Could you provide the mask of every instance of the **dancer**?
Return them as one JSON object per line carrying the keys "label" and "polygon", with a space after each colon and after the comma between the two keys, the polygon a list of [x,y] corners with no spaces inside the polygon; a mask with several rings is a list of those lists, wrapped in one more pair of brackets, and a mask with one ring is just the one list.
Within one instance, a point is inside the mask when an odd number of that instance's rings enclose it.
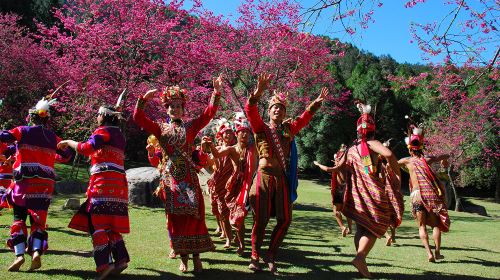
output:
{"label": "dancer", "polygon": [[286,114],[286,95],[282,93],[275,93],[269,101],[268,112],[270,117],[269,124],[264,123],[258,111],[258,103],[265,90],[269,87],[270,75],[262,74],[258,78],[257,88],[250,96],[245,106],[245,111],[255,136],[256,145],[259,155],[259,167],[251,189],[250,200],[254,216],[254,223],[252,231],[252,253],[249,269],[255,271],[263,270],[259,264],[260,252],[265,233],[265,229],[268,224],[273,208],[277,223],[271,235],[270,245],[264,260],[273,274],[277,273],[277,268],[275,262],[277,252],[290,226],[292,213],[292,196],[296,190],[292,185],[298,176],[293,174],[286,178],[285,173],[296,168],[295,162],[296,158],[291,157],[292,146],[294,138],[309,122],[314,114],[318,110],[328,93],[327,89],[323,88],[319,97],[314,100],[300,116],[293,121],[284,122]]}
{"label": "dancer", "polygon": [[[451,223],[447,211],[444,186],[438,179],[436,175],[429,165],[435,162],[447,159],[449,155],[444,155],[436,157],[426,156],[423,151],[424,147],[424,141],[423,128],[410,125],[409,135],[405,140],[409,150],[410,157],[398,160],[400,164],[408,169],[410,176],[410,189],[411,193],[410,197],[412,206],[412,215],[415,217],[419,227],[419,234],[428,256],[428,261],[431,262],[444,258],[440,251],[441,243],[441,232],[448,232]],[[435,245],[434,255],[429,245],[427,230],[426,226],[430,226],[433,230],[433,237]]]}
{"label": "dancer", "polygon": [[[6,245],[15,251],[16,258],[7,270],[17,272],[25,261],[24,256],[26,250],[32,257],[30,270],[38,269],[42,266],[41,256],[47,249],[48,244],[46,226],[47,214],[54,188],[55,180],[54,161],[65,162],[73,156],[69,150],[63,151],[57,149],[57,144],[61,141],[54,132],[47,127],[50,116],[50,106],[57,101],[54,99],[48,100],[44,98],[37,103],[35,107],[29,110],[28,120],[29,126],[19,126],[13,129],[1,132],[0,141],[6,143],[17,141],[16,148],[16,158],[13,167],[14,184],[7,198],[9,203],[13,207],[14,221],[10,231],[11,236]],[[26,223],[28,216],[30,220],[31,228],[29,239]]]}
{"label": "dancer", "polygon": [[94,250],[93,254],[96,265],[97,279],[104,279],[109,273],[117,275],[127,268],[130,260],[122,235],[130,232],[128,209],[128,186],[124,166],[126,140],[119,126],[121,115],[119,103],[115,106],[100,106],[97,116],[97,128],[86,142],[78,142],[71,140],[61,141],[57,146],[61,148],[68,146],[84,156],[90,157],[91,161],[89,184],[87,191],[87,198],[69,224],[70,228],[86,232],[91,235]]}
{"label": "dancer", "polygon": [[[400,192],[400,172],[397,160],[391,151],[375,139],[375,121],[370,114],[371,106],[365,105],[358,101],[356,105],[362,114],[357,123],[357,132],[358,136],[355,144],[348,149],[346,156],[341,159],[337,168],[347,165],[351,172],[347,173],[347,190],[344,202],[344,214],[355,221],[357,228],[354,240],[357,253],[352,263],[364,277],[371,277],[366,262],[366,258],[378,238],[384,235],[390,225],[400,226],[403,212],[402,206],[402,196]],[[386,159],[395,179],[390,180],[380,174],[384,170],[376,170],[378,155]],[[387,188],[393,193],[394,200],[390,200],[387,194]]]}
{"label": "dancer", "polygon": [[[230,211],[225,198],[227,194],[226,185],[234,171],[234,166],[229,156],[224,156],[215,160],[217,168],[207,182],[208,185],[217,206],[217,211],[212,211],[217,214],[218,223],[222,231],[221,238],[223,237],[227,240],[223,248],[230,249],[232,238],[232,232],[229,219]],[[222,149],[229,147],[235,144],[236,140],[232,126],[226,119],[221,119],[218,124],[217,133],[223,141],[223,145],[218,147]]]}
{"label": "dancer", "polygon": [[219,105],[222,89],[222,76],[213,80],[214,91],[208,106],[200,116],[188,122],[181,120],[184,115],[187,98],[187,90],[176,87],[169,87],[161,95],[161,100],[172,122],[157,124],[145,116],[144,108],[148,100],[152,98],[157,90],[150,90],[138,100],[134,113],[134,120],[138,125],[156,136],[160,143],[163,155],[163,162],[161,170],[162,178],[160,183],[162,187],[168,230],[174,253],[181,255],[180,271],[188,272],[188,254],[193,254],[194,272],[201,272],[203,267],[199,253],[210,251],[215,249],[206,227],[204,202],[201,188],[198,181],[197,166],[191,159],[194,140],[199,131],[204,128],[215,115]]}
{"label": "dancer", "polygon": [[211,150],[215,158],[229,157],[234,165],[234,171],[228,181],[226,186],[227,194],[225,198],[230,212],[229,220],[236,233],[236,241],[238,244],[237,254],[242,256],[245,248],[244,240],[245,226],[244,221],[248,211],[246,205],[250,188],[257,165],[257,154],[254,145],[250,145],[251,130],[248,122],[243,119],[235,120],[237,139],[237,144],[229,147],[221,148],[219,151],[207,136],[202,140],[210,144]]}
{"label": "dancer", "polygon": [[[345,179],[347,170],[332,171],[335,170],[331,167],[325,166],[320,164],[316,161],[312,162],[317,166],[323,171],[331,173],[331,191],[333,210],[334,216],[341,231],[343,237],[345,237],[352,232],[352,220],[346,216],[347,226],[344,225],[342,213],[343,205],[344,198],[346,189],[346,184]],[[340,149],[334,156],[334,162],[336,166],[339,164],[339,161],[346,152],[347,148],[343,143]]]}

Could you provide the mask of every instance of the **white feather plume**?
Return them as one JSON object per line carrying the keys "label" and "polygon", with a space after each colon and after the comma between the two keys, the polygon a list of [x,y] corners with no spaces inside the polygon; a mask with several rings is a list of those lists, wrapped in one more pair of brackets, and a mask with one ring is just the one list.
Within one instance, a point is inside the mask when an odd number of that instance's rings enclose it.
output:
{"label": "white feather plume", "polygon": [[116,109],[121,107],[121,103],[126,92],[127,88],[125,88],[120,95],[115,106],[115,110]]}
{"label": "white feather plume", "polygon": [[36,107],[35,105],[36,110],[43,111],[49,111],[51,105],[57,102],[57,100],[56,99],[48,100],[44,99],[46,98],[42,98],[41,100],[37,102]]}
{"label": "white feather plume", "polygon": [[415,127],[414,129],[413,127],[413,135],[422,135],[423,129],[419,127]]}
{"label": "white feather plume", "polygon": [[405,140],[404,140],[407,145],[409,145],[409,137],[405,137]]}

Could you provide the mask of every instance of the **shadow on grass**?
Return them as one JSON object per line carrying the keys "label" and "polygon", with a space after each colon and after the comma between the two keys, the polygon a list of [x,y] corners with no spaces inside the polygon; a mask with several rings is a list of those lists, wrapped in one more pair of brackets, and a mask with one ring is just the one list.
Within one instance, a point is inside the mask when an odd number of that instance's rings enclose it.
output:
{"label": "shadow on grass", "polygon": [[88,237],[89,235],[90,234],[79,231],[75,231],[68,228],[55,227],[51,227],[47,229],[50,235],[50,231],[60,232],[61,233],[73,236]]}
{"label": "shadow on grass", "polygon": [[475,264],[487,267],[492,267],[496,268],[500,267],[500,262],[491,261],[473,257],[467,257],[470,259],[463,259],[459,261],[441,261],[444,263],[450,263],[469,264]]}
{"label": "shadow on grass", "polygon": [[[95,275],[97,274],[93,271],[85,270],[81,270],[74,268],[70,269],[55,269],[39,270],[35,273],[28,273],[30,274],[40,275],[40,279],[47,279],[47,276],[55,277],[56,276],[72,276],[77,277],[81,279],[94,279]],[[18,279],[22,279],[22,277],[20,278],[16,278]]]}
{"label": "shadow on grass", "polygon": [[332,212],[332,210],[318,205],[312,204],[306,204],[296,203],[298,204],[294,204],[293,208],[294,210],[305,211],[326,212]]}

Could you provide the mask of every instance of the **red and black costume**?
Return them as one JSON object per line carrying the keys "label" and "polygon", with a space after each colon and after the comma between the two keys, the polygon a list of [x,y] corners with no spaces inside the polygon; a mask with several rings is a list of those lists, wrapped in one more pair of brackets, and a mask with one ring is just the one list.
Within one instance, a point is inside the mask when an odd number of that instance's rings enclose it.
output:
{"label": "red and black costume", "polygon": [[126,141],[119,127],[111,126],[100,126],[93,133],[87,142],[78,143],[77,152],[85,156],[90,157],[91,161],[89,184],[87,191],[87,198],[70,222],[69,227],[80,231],[89,232],[92,236],[92,240],[94,248],[94,257],[96,264],[96,271],[100,272],[109,267],[111,255],[115,266],[129,262],[129,256],[121,234],[130,232],[128,209],[128,186],[124,168],[125,150]]}

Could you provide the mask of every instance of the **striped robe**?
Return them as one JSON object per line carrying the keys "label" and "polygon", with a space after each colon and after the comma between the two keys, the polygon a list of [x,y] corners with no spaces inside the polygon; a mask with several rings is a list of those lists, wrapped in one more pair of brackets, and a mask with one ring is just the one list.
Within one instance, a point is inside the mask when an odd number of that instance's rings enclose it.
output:
{"label": "striped robe", "polygon": [[439,223],[438,227],[444,232],[448,232],[451,224],[446,206],[445,191],[443,186],[433,171],[429,167],[424,158],[417,158],[411,157],[411,163],[413,164],[413,168],[418,181],[418,186],[410,185],[412,194],[415,191],[419,190],[423,205],[428,212],[437,215],[439,219]]}
{"label": "striped robe", "polygon": [[385,188],[390,188],[392,193],[400,193],[400,184],[391,184],[388,176],[380,176],[380,173],[367,174],[361,160],[359,144],[348,149],[348,154],[347,165],[351,167],[351,171],[346,178],[347,186],[346,193],[344,199],[344,214],[368,230],[378,238],[384,235],[389,225],[400,225],[403,212],[403,207],[394,207],[394,205],[402,205],[402,195],[395,195],[394,198],[396,203],[392,204]]}

